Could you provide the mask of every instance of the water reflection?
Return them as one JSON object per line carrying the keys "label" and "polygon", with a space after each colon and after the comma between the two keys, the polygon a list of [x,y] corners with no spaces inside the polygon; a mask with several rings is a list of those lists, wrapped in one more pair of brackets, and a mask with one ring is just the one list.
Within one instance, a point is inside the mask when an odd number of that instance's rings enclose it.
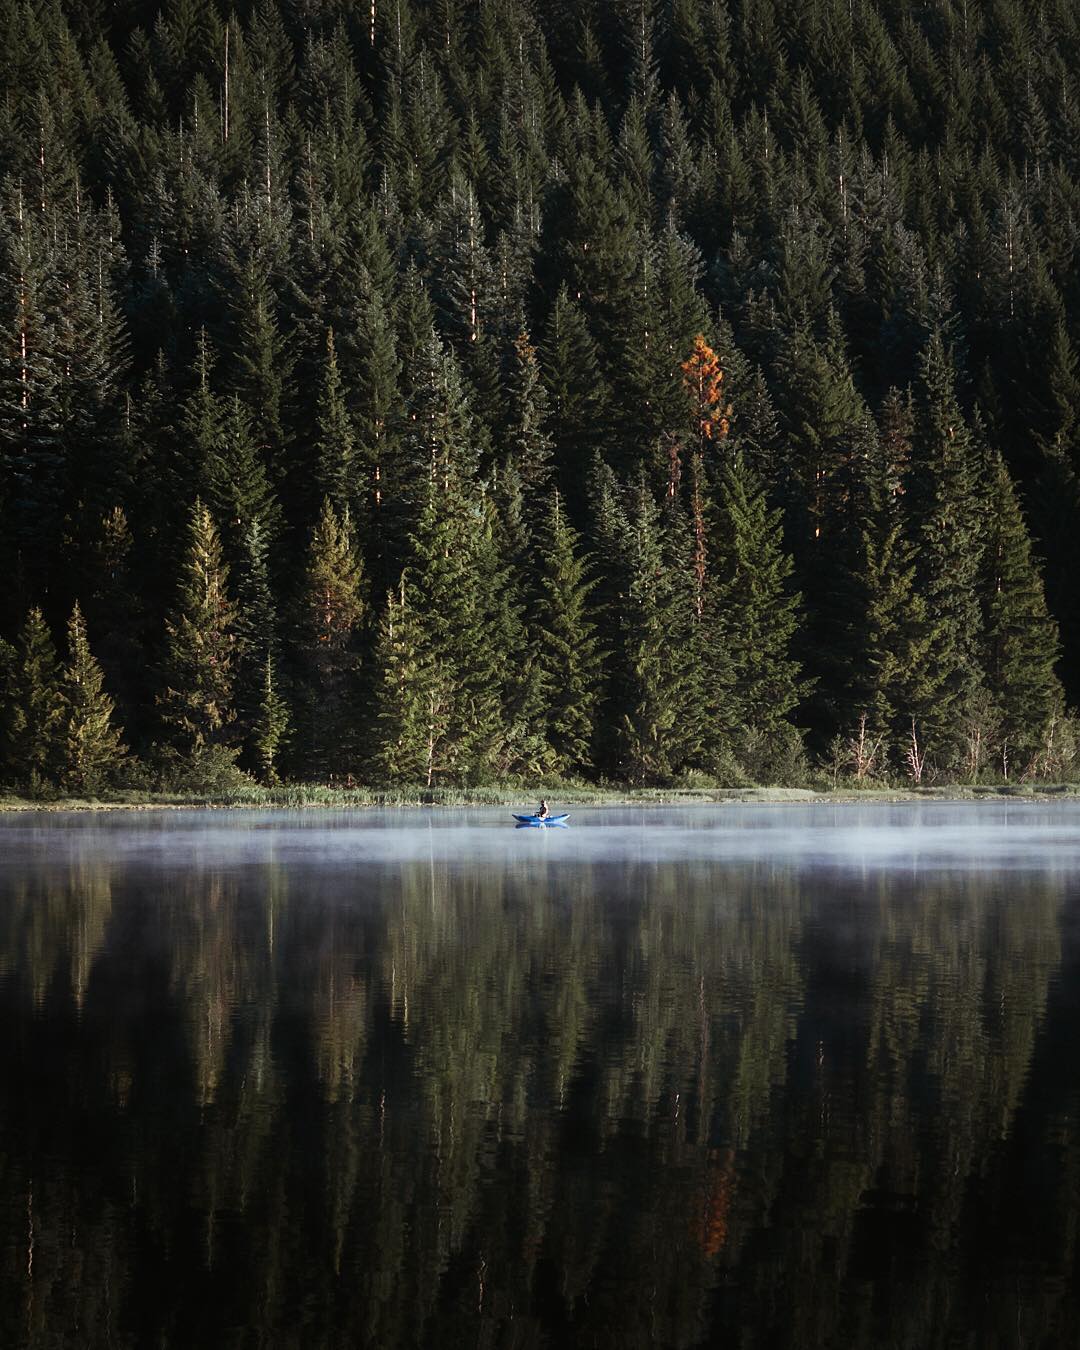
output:
{"label": "water reflection", "polygon": [[407,832],[403,818],[154,817],[0,824],[0,1209],[3,1239],[0,1344],[148,1346],[821,1346],[1076,1343],[1077,1034],[1076,811],[1018,812],[708,813],[600,818],[602,829],[520,835],[483,814],[454,831],[445,816]]}

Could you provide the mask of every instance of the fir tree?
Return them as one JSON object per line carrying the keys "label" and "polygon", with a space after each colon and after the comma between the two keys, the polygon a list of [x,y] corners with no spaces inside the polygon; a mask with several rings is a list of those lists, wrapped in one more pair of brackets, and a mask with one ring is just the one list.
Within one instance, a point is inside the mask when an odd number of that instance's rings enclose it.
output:
{"label": "fir tree", "polygon": [[64,762],[64,701],[55,646],[40,609],[34,606],[28,612],[19,637],[9,689],[5,733],[5,760],[10,781],[36,794],[57,781]]}
{"label": "fir tree", "polygon": [[237,730],[249,757],[257,757],[256,726],[260,724],[265,696],[265,668],[267,660],[276,660],[279,647],[279,629],[277,605],[270,570],[270,538],[260,516],[256,515],[240,527],[235,563],[230,573],[235,604],[234,636],[235,640],[234,699],[237,712]]}
{"label": "fir tree", "polygon": [[983,610],[981,653],[987,691],[1000,713],[1000,735],[1018,768],[1028,768],[1045,743],[1051,721],[1062,713],[1063,695],[1055,670],[1060,650],[1056,625],[1047,611],[1042,585],[1015,490],[1000,454],[992,460],[986,543],[979,584]]}
{"label": "fir tree", "polygon": [[104,676],[90,649],[85,622],[77,603],[68,622],[68,660],[62,678],[64,757],[61,780],[66,790],[85,794],[97,792],[120,768],[126,752],[119,729],[113,725],[114,703],[104,690]]}
{"label": "fir tree", "polygon": [[956,400],[953,368],[941,339],[935,336],[925,354],[917,436],[914,445],[907,497],[913,520],[918,522],[920,588],[925,597],[932,635],[927,662],[927,684],[932,693],[925,708],[922,728],[932,755],[942,769],[955,759],[964,741],[963,728],[982,678],[979,660],[982,622],[977,581],[985,548],[984,513],[978,498],[979,453]]}
{"label": "fir tree", "polygon": [[527,334],[523,332],[515,338],[508,383],[509,403],[504,434],[504,440],[509,458],[521,480],[522,491],[531,511],[539,510],[552,470],[552,441],[548,427],[549,415],[548,397],[542,381],[536,350],[530,342]]}
{"label": "fir tree", "polygon": [[[745,754],[749,733],[756,732],[767,745],[784,746],[790,739],[789,716],[807,691],[791,649],[798,621],[800,597],[789,592],[788,581],[794,568],[790,556],[784,552],[779,511],[769,509],[761,485],[746,465],[737,459],[725,467],[721,480],[714,545],[716,590],[712,603],[721,621],[730,668],[732,708],[719,708],[716,715],[735,728]],[[768,768],[768,755],[764,756],[760,767]],[[719,692],[728,694],[721,682]]]}
{"label": "fir tree", "polygon": [[356,496],[354,435],[344,396],[343,384],[335,350],[333,329],[329,328],[326,335],[326,359],[316,412],[317,441],[315,445],[314,486],[318,504],[328,499],[340,517],[348,512]]}
{"label": "fir tree", "polygon": [[546,738],[557,758],[553,766],[560,775],[587,775],[592,767],[601,673],[601,655],[589,601],[594,584],[587,575],[587,561],[580,553],[578,536],[569,522],[557,491],[552,495],[543,539],[546,568],[536,615],[538,649],[537,660],[545,678],[546,693],[545,704]]}
{"label": "fir tree", "polygon": [[559,291],[550,315],[541,349],[541,363],[552,411],[551,429],[562,483],[570,488],[574,504],[584,500],[586,471],[593,455],[602,448],[609,433],[610,391],[600,371],[598,352],[581,308],[564,285]]}
{"label": "fir tree", "polygon": [[172,733],[180,749],[193,752],[226,744],[235,714],[233,699],[235,656],[235,607],[227,592],[228,570],[223,559],[219,535],[207,507],[197,499],[191,512],[187,553],[183,565],[176,607],[166,624],[166,652],[162,674],[165,687],[158,697],[162,720]]}
{"label": "fir tree", "polygon": [[259,777],[263,783],[273,787],[279,782],[278,765],[280,754],[288,743],[291,723],[288,706],[280,694],[276,684],[273,658],[269,650],[265,657],[262,689],[258,712],[252,728],[252,743]]}
{"label": "fir tree", "polygon": [[428,481],[424,505],[411,539],[411,558],[398,593],[385,615],[380,650],[392,667],[379,673],[381,696],[377,711],[380,734],[375,760],[396,781],[418,781],[430,787],[437,781],[483,782],[502,744],[500,654],[496,649],[492,597],[482,585],[489,578],[491,519],[486,501],[465,499],[466,484],[452,464],[447,462],[438,476]]}
{"label": "fir tree", "polygon": [[857,575],[860,597],[852,612],[845,649],[852,654],[843,731],[849,731],[865,713],[870,737],[882,739],[898,767],[914,718],[917,726],[924,725],[935,695],[928,657],[933,635],[924,597],[918,585],[918,555],[901,508],[900,482],[894,471],[896,442],[885,429],[880,433],[877,456],[865,466]]}
{"label": "fir tree", "polygon": [[694,608],[692,574],[686,527],[677,511],[662,511],[643,478],[631,487],[621,487],[611,473],[601,477],[596,510],[607,570],[611,626],[620,639],[611,656],[612,677],[607,714],[613,741],[607,752],[617,775],[636,784],[668,782],[692,762],[700,747],[700,722],[694,635]]}
{"label": "fir tree", "polygon": [[421,630],[422,617],[415,609],[410,570],[403,571],[397,591],[389,592],[381,619],[374,657],[377,679],[375,690],[376,717],[370,771],[375,781],[390,784],[430,783],[434,777],[436,743],[447,709],[445,688],[441,685]]}
{"label": "fir tree", "polygon": [[357,644],[365,613],[362,567],[357,553],[348,512],[340,519],[328,498],[311,535],[299,611],[298,650],[303,675],[302,706],[293,747],[303,771],[323,780],[349,772],[355,762],[356,744],[355,706],[358,665]]}

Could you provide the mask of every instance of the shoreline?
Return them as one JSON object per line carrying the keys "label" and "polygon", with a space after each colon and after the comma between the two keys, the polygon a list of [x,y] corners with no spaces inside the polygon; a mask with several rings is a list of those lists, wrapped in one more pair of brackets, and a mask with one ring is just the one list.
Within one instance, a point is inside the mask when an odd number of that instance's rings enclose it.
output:
{"label": "shoreline", "polygon": [[179,794],[117,793],[113,796],[36,801],[12,795],[0,797],[0,813],[89,813],[115,811],[252,810],[354,811],[437,809],[451,810],[524,806],[541,793],[564,807],[634,807],[756,805],[836,805],[932,801],[957,802],[996,800],[1051,802],[1080,797],[1080,784],[1038,784],[950,785],[920,788],[847,788],[825,789],[767,787],[718,789],[559,789],[543,786],[532,793],[494,788],[382,793],[364,789],[267,789],[264,793],[186,796]]}

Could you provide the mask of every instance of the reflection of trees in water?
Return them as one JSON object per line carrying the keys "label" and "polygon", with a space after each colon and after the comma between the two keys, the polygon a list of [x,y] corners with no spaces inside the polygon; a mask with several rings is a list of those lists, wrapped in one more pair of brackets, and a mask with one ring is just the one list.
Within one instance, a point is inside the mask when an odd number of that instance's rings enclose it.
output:
{"label": "reflection of trees in water", "polygon": [[[1015,897],[995,883],[948,878],[905,889],[889,879],[810,893],[783,869],[595,866],[502,875],[425,862],[349,874],[290,874],[273,864],[220,874],[206,869],[145,879],[110,866],[35,871],[5,892],[0,909],[0,986],[7,1036],[0,1204],[20,1220],[4,1251],[0,1336],[13,1346],[78,1326],[88,1343],[334,1345],[479,1344],[697,1345],[724,1331],[777,1345],[879,1344],[942,1345],[960,1328],[1038,1328],[1072,1316],[1068,1278],[1076,1259],[1074,1094],[1043,1115],[1022,1109],[1059,952],[1060,883],[1028,882]],[[1016,1205],[1019,1139],[1030,1154],[1058,1159],[1060,1188],[1034,1179],[1054,1239],[1026,1290],[985,1278],[1016,1255],[986,1247]]]}

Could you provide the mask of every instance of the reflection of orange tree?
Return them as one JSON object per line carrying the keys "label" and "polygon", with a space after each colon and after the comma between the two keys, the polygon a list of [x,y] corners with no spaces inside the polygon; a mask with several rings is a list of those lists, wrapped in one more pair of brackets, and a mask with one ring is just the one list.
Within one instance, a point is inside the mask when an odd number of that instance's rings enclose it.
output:
{"label": "reflection of orange tree", "polygon": [[[807,926],[812,899],[767,865],[726,870],[720,894],[692,867],[557,871],[532,858],[527,874],[469,873],[424,860],[387,870],[369,904],[343,904],[340,884],[318,879],[306,887],[303,906],[285,903],[284,874],[271,867],[244,880],[198,869],[159,898],[155,912],[174,967],[169,990],[191,1072],[186,1145],[178,1151],[139,1104],[154,1095],[155,1070],[125,1045],[138,1031],[126,1017],[95,1018],[96,968],[106,959],[112,873],[83,867],[33,878],[0,910],[0,963],[37,1000],[55,996],[59,971],[107,1040],[105,1055],[130,1067],[131,1089],[122,1107],[83,1054],[75,1094],[125,1118],[125,1211],[83,1197],[34,1177],[35,1289],[30,1320],[25,1286],[0,1287],[7,1306],[42,1330],[73,1301],[89,1335],[106,1324],[103,1299],[80,1283],[74,1263],[80,1251],[117,1298],[128,1298],[125,1245],[133,1213],[161,1240],[181,1244],[184,1212],[200,1216],[198,1250],[182,1258],[219,1271],[227,1225],[241,1224],[248,1280],[234,1288],[238,1317],[269,1340],[288,1319],[301,1283],[307,1307],[332,1309],[337,1332],[373,1345],[428,1344],[511,1333],[539,1341],[565,1322],[583,1343],[695,1345],[709,1334],[714,1283],[737,1272],[743,1307],[763,1317],[757,1332],[779,1345],[857,1344],[872,1338],[884,1305],[901,1341],[934,1344],[934,1308],[966,1306],[961,1271],[939,1258],[921,1283],[904,1277],[888,1235],[909,1233],[943,1259],[965,1219],[965,1199],[1010,1135],[1059,951],[1056,923],[1062,888],[1050,882],[1012,905],[963,880],[924,887],[916,905],[886,886],[860,893],[857,946]],[[864,975],[855,1013],[840,1026],[812,1002],[831,966]],[[0,1179],[4,1203],[28,1206],[22,1183],[33,1169],[16,1158]],[[1077,1251],[1065,1200],[1057,1195],[1064,1251]],[[883,1283],[864,1277],[869,1258],[885,1261]],[[1047,1125],[1071,1141],[1069,1123]]]}

